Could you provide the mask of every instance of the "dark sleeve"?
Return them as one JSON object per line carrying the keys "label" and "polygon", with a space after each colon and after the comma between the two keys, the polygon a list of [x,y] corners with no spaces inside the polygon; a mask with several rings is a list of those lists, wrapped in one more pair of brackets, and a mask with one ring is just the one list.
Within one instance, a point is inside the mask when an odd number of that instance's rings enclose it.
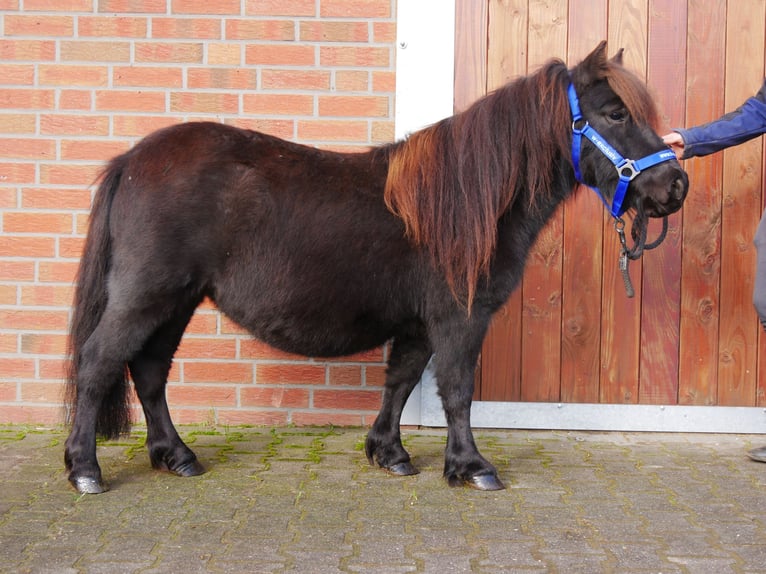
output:
{"label": "dark sleeve", "polygon": [[674,129],[680,134],[684,141],[684,159],[697,156],[704,156],[721,150],[725,148],[743,143],[766,132],[766,79],[759,92],[734,111],[729,113],[714,121],[688,129]]}

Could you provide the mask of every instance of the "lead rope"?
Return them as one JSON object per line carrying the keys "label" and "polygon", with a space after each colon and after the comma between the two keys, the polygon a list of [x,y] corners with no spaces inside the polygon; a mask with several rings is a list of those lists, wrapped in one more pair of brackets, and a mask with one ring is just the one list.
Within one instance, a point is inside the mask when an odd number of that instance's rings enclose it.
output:
{"label": "lead rope", "polygon": [[628,249],[625,231],[625,221],[620,217],[614,218],[614,227],[618,234],[621,247],[619,259],[619,268],[622,274],[623,280],[628,298],[632,298],[636,295],[629,273],[629,262],[640,258],[645,250],[650,250],[659,246],[666,237],[668,228],[668,217],[664,216],[662,222],[663,227],[661,232],[657,239],[650,244],[646,244],[647,231],[648,225],[648,218],[644,215],[643,210],[639,208],[633,220],[631,230],[631,235],[634,242],[633,248]]}

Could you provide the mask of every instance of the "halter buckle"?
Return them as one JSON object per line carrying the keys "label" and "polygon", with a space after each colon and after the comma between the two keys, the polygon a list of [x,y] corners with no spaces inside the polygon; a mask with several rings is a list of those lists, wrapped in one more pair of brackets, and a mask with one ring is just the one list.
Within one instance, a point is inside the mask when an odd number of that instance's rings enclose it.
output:
{"label": "halter buckle", "polygon": [[615,166],[620,178],[626,179],[629,181],[631,181],[641,173],[641,170],[636,166],[636,162],[631,159],[626,159],[625,162],[617,166]]}

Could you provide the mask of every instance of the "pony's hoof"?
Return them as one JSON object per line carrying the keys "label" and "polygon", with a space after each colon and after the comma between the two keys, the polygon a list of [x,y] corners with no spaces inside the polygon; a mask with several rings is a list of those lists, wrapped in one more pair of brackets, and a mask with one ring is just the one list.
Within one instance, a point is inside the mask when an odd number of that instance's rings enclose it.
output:
{"label": "pony's hoof", "polygon": [[385,468],[386,471],[393,475],[400,476],[408,476],[415,475],[419,474],[419,470],[413,466],[410,462],[401,462]]}
{"label": "pony's hoof", "polygon": [[82,494],[99,494],[109,490],[102,482],[95,478],[91,477],[82,476],[80,477],[70,478],[70,481],[77,491]]}
{"label": "pony's hoof", "polygon": [[482,475],[474,476],[464,482],[472,488],[483,491],[493,491],[506,489],[504,485],[495,474],[484,474]]}
{"label": "pony's hoof", "polygon": [[198,460],[194,459],[192,461],[182,464],[177,467],[172,469],[172,472],[178,476],[185,477],[191,477],[200,475],[205,473],[206,471],[204,467]]}

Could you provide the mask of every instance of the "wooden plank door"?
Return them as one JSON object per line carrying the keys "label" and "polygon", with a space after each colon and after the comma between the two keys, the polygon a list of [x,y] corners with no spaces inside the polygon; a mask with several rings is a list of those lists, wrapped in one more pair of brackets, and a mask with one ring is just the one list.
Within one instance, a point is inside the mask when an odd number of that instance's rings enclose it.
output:
{"label": "wooden plank door", "polygon": [[[764,339],[751,303],[755,259],[752,239],[763,205],[763,142],[759,139],[720,154],[685,162],[692,185],[685,209],[670,218],[668,236],[663,245],[629,267],[637,296],[627,299],[617,266],[619,244],[610,218],[595,195],[584,188],[556,214],[532,250],[522,284],[494,320],[483,348],[475,397],[480,400],[723,405],[764,405],[765,373],[761,366],[766,360]],[[552,56],[574,64],[590,52],[601,39],[608,38],[610,53],[624,47],[624,62],[647,80],[663,115],[664,127],[702,124],[737,106],[760,87],[764,73],[764,32],[766,28],[766,2],[759,0],[728,3],[724,0],[563,0],[540,2],[522,0],[457,0],[455,108],[463,109],[479,96],[517,76],[531,72]],[[659,222],[652,222],[649,235],[659,233]]]}

